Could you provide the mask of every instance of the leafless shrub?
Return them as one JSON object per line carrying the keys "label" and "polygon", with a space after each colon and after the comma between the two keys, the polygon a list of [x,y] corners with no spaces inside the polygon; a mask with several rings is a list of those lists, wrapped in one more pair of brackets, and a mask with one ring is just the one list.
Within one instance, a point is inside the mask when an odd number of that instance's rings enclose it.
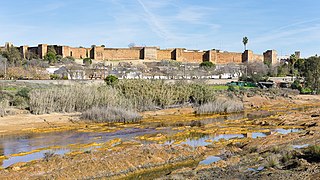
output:
{"label": "leafless shrub", "polygon": [[200,114],[198,115],[205,114],[224,113],[231,113],[240,112],[244,110],[244,106],[242,102],[237,100],[231,99],[217,98],[217,99],[213,101],[202,105],[196,108],[196,114]]}
{"label": "leafless shrub", "polygon": [[6,110],[9,106],[9,101],[5,99],[3,100],[1,100],[0,103],[0,116],[2,117],[6,115]]}
{"label": "leafless shrub", "polygon": [[128,110],[118,107],[94,107],[82,113],[82,119],[86,120],[90,120],[94,122],[107,122],[112,123],[119,122],[128,123],[135,122],[141,119],[142,117],[136,112]]}
{"label": "leafless shrub", "polygon": [[50,158],[51,158],[56,154],[52,151],[47,151],[49,152],[46,152],[42,155],[44,156],[43,159],[48,162]]}

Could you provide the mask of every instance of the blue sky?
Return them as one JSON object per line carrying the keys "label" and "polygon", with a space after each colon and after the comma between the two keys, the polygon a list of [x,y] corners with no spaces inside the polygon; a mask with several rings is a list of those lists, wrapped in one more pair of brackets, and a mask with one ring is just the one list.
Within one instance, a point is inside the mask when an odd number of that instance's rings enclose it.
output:
{"label": "blue sky", "polygon": [[137,45],[158,46],[162,48],[183,47],[190,49],[220,49],[228,51],[243,51],[242,37],[247,36],[249,40],[248,48],[257,53],[261,53],[268,49],[276,49],[280,55],[290,54],[297,50],[301,50],[303,56],[308,56],[320,53],[320,15],[319,11],[320,1],[311,0],[209,0],[84,0],[6,0],[0,3],[0,44],[10,41],[17,45],[35,45],[41,43],[68,45],[78,47],[104,44],[108,47],[126,47],[132,42]]}

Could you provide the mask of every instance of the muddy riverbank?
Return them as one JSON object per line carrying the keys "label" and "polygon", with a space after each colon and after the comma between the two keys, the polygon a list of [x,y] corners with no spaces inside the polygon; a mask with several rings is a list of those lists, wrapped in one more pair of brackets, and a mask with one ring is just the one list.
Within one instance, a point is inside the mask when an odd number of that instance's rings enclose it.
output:
{"label": "muddy riverbank", "polygon": [[[268,157],[277,152],[280,159],[281,152],[277,149],[285,149],[289,147],[305,147],[318,144],[319,134],[318,124],[319,122],[320,106],[319,96],[297,96],[292,98],[270,99],[263,97],[250,97],[245,100],[247,109],[244,113],[225,115],[195,116],[192,108],[172,109],[146,112],[142,114],[144,118],[141,122],[133,124],[87,124],[77,119],[78,114],[58,114],[38,116],[28,115],[27,120],[23,123],[23,115],[14,123],[7,125],[8,130],[3,132],[0,149],[3,153],[0,157],[4,169],[0,171],[0,179],[18,179],[22,177],[31,179],[54,178],[145,178],[153,179],[159,177],[167,179],[186,178],[197,179],[201,177],[210,177],[212,172],[217,173],[215,177],[228,178],[245,177],[249,178],[268,177],[259,173],[273,171],[279,174],[283,173],[282,168],[266,167]],[[13,122],[14,118],[10,116],[0,120],[5,124],[7,120]],[[308,167],[315,167],[314,162],[309,162]],[[237,169],[236,173],[232,174],[232,170]],[[15,134],[21,130],[19,136]],[[286,166],[280,163],[279,167]],[[34,117],[39,119],[33,121]],[[241,161],[241,168],[238,167]]]}

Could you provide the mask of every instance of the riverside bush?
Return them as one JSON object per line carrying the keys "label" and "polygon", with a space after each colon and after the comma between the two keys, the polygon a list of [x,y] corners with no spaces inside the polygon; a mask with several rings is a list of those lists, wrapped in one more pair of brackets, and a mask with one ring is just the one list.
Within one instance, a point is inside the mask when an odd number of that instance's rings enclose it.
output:
{"label": "riverside bush", "polygon": [[231,113],[240,112],[244,110],[244,106],[242,102],[237,100],[231,99],[217,98],[217,99],[213,101],[202,105],[196,108],[196,114],[201,115],[207,114],[224,113]]}
{"label": "riverside bush", "polygon": [[3,100],[0,100],[0,117],[2,117],[6,115],[6,113],[7,115],[6,110],[9,106],[9,101],[5,99],[1,99]]}
{"label": "riverside bush", "polygon": [[114,123],[119,122],[126,123],[130,123],[135,122],[141,119],[142,118],[138,113],[131,110],[127,110],[120,107],[94,107],[82,113],[81,119],[88,120],[95,122],[99,122],[99,123],[103,122]]}

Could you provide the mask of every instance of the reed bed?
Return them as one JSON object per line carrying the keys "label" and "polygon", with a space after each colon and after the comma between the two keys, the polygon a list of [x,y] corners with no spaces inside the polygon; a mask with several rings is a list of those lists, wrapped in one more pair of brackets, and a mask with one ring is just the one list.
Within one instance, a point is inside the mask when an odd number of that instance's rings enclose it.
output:
{"label": "reed bed", "polygon": [[141,120],[142,116],[141,116],[136,112],[131,110],[127,110],[120,107],[94,107],[82,113],[81,118],[85,120],[88,120],[92,122],[105,123],[105,122],[110,123],[114,123],[118,122],[125,123],[132,123]]}
{"label": "reed bed", "polygon": [[134,122],[140,119],[139,118],[136,112],[165,108],[177,105],[179,106],[188,103],[192,103],[198,105],[204,104],[214,100],[215,93],[210,86],[202,84],[191,84],[180,82],[173,84],[168,84],[163,81],[135,80],[123,80],[112,86],[103,85],[99,86],[80,85],[68,86],[57,86],[41,89],[34,89],[29,93],[30,101],[29,99],[30,111],[34,114],[43,114],[57,112],[83,112],[82,118],[85,119],[97,122]]}
{"label": "reed bed", "polygon": [[115,88],[121,92],[126,99],[130,99],[132,103],[134,108],[139,111],[153,110],[155,106],[156,107],[165,108],[172,105],[177,105],[187,103],[191,103],[202,104],[210,101],[214,99],[215,95],[213,90],[207,85],[201,84],[195,84],[193,83],[189,84],[184,82],[180,82],[173,84],[168,84],[163,81],[137,80],[124,80],[119,82]]}
{"label": "reed bed", "polygon": [[244,111],[244,106],[242,102],[238,100],[234,99],[217,98],[217,99],[211,102],[207,103],[195,108],[196,110],[196,114],[201,115],[209,114],[222,113],[233,113],[240,112]]}
{"label": "reed bed", "polygon": [[30,97],[30,111],[34,114],[42,114],[56,112],[82,112],[87,110],[93,107],[98,107],[119,106],[131,108],[130,102],[123,97],[118,91],[110,87],[104,86],[95,86],[77,85],[75,86],[71,86],[55,87],[44,89],[40,89],[32,90],[29,95]]}

